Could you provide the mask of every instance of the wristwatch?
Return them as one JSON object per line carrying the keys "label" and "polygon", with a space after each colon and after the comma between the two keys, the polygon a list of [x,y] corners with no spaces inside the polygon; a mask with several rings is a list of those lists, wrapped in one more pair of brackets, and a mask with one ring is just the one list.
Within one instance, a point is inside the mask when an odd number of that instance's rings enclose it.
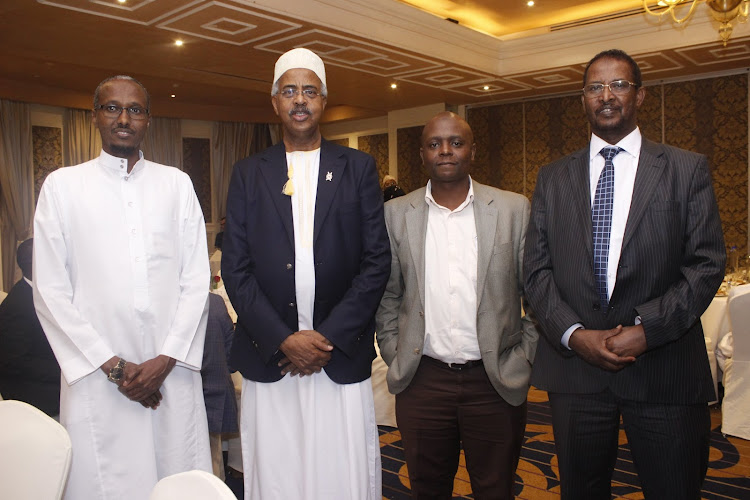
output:
{"label": "wristwatch", "polygon": [[120,382],[123,377],[124,373],[124,368],[127,362],[123,358],[119,358],[118,362],[110,371],[107,379],[116,384]]}

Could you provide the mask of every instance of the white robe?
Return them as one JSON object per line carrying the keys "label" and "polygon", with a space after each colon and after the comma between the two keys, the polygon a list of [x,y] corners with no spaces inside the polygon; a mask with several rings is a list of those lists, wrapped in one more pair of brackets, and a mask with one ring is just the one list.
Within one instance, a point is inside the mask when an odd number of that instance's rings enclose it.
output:
{"label": "white robe", "polygon": [[[73,459],[65,499],[146,499],[159,478],[191,469],[211,470],[210,449],[200,373],[208,307],[209,270],[204,219],[189,176],[175,169],[141,159],[128,175],[127,161],[102,152],[101,157],[77,166],[59,169],[48,176],[41,191],[34,222],[34,300],[37,313],[63,372],[60,420],[72,437]],[[164,399],[155,411],[127,399],[98,367],[115,355],[139,364],[161,353],[178,361],[160,389]]]}

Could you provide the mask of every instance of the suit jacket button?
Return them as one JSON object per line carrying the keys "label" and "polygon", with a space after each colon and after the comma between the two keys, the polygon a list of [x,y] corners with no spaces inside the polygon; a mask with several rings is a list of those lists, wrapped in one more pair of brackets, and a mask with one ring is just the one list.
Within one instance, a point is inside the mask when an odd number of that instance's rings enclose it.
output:
{"label": "suit jacket button", "polygon": [[287,263],[286,265],[286,269],[289,270],[291,270],[293,266],[292,265],[291,263]]}
{"label": "suit jacket button", "polygon": [[592,306],[594,311],[599,311],[601,308],[600,304],[598,303],[593,303]]}
{"label": "suit jacket button", "polygon": [[424,312],[422,311],[420,311],[419,314],[420,317],[424,317]]}
{"label": "suit jacket button", "polygon": [[295,307],[295,303],[294,302],[291,302],[288,304],[290,308],[291,306],[292,308]]}
{"label": "suit jacket button", "polygon": [[414,349],[414,353],[418,355],[419,353],[420,355],[420,350],[421,349],[418,348]]}

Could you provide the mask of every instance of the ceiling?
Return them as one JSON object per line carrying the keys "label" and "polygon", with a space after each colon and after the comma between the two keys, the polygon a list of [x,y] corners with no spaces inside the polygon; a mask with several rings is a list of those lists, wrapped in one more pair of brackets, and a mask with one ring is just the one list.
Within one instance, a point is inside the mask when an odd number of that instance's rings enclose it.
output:
{"label": "ceiling", "polygon": [[282,52],[301,45],[320,53],[326,63],[330,96],[325,118],[328,122],[384,116],[390,111],[437,103],[474,105],[572,92],[580,88],[584,63],[598,51],[618,46],[636,57],[648,82],[698,75],[743,71],[750,66],[750,26],[738,25],[726,49],[718,40],[717,24],[710,19],[706,6],[699,6],[693,20],[678,30],[643,13],[641,0],[538,0],[534,7],[526,7],[526,0],[243,0],[99,0],[1,0],[0,5],[0,97],[55,106],[90,108],[93,90],[102,79],[115,74],[128,74],[141,80],[151,93],[153,115],[208,120],[264,122],[275,121],[269,100],[274,61]]}

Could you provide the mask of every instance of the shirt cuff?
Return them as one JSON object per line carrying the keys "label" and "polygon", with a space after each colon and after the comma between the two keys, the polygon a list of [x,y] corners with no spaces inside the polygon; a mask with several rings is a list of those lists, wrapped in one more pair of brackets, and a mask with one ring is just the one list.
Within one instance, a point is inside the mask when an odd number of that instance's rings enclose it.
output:
{"label": "shirt cuff", "polygon": [[579,329],[584,328],[582,324],[576,323],[567,329],[563,335],[561,341],[562,345],[569,350],[572,350],[569,346],[569,339],[573,332]]}

